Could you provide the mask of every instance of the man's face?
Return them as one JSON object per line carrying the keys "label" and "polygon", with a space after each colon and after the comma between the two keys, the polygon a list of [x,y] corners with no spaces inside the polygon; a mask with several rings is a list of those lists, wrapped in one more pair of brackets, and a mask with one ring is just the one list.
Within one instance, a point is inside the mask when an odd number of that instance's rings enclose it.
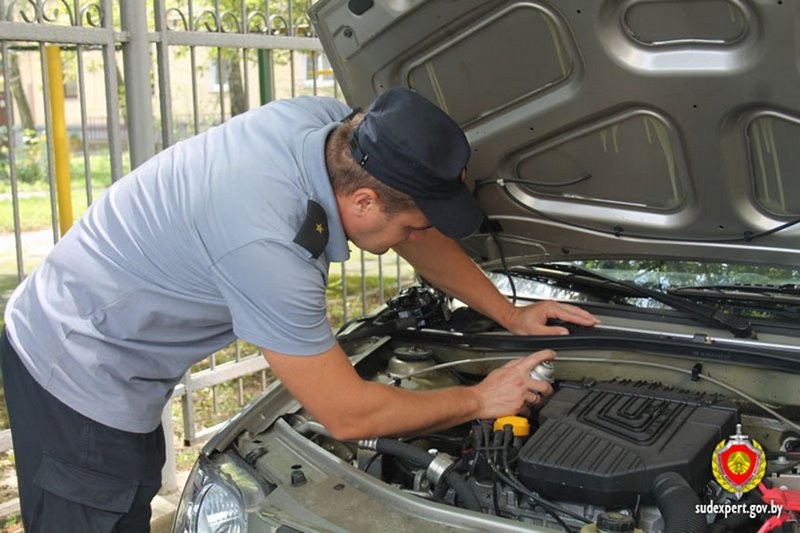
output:
{"label": "man's face", "polygon": [[433,228],[425,216],[417,210],[387,216],[382,210],[380,211],[369,226],[364,228],[356,235],[348,235],[351,241],[360,248],[369,252],[377,254],[383,254],[396,245],[408,241],[412,241],[422,237],[427,229]]}
{"label": "man's face", "polygon": [[371,253],[382,254],[398,244],[415,240],[422,237],[432,226],[425,216],[417,209],[391,215],[387,215],[381,208],[380,202],[376,197],[368,195],[359,196],[357,192],[354,197],[350,198],[345,208],[340,210],[343,226],[349,240],[358,247]]}

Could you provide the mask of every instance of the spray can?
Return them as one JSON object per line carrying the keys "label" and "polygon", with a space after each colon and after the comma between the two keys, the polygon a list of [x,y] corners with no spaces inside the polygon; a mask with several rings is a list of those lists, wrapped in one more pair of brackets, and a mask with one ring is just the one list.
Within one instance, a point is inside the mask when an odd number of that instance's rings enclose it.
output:
{"label": "spray can", "polygon": [[554,376],[554,365],[552,361],[543,361],[535,367],[531,372],[530,375],[533,379],[545,381],[552,384],[555,381]]}

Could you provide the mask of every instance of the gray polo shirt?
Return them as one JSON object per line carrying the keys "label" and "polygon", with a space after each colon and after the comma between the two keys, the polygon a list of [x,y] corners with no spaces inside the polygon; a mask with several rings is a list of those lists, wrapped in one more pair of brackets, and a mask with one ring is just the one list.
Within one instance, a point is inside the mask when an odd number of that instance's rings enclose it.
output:
{"label": "gray polo shirt", "polygon": [[[161,411],[188,367],[237,338],[284,354],[309,355],[329,350],[335,342],[326,316],[325,293],[329,261],[344,261],[350,256],[323,157],[326,136],[350,110],[347,106],[331,98],[302,97],[275,102],[236,117],[223,124],[165,150],[110,187],[53,249],[52,253],[16,290],[6,306],[5,321],[10,340],[37,382],[71,408],[108,426],[134,432],[150,432],[160,423]],[[327,214],[328,243],[318,257],[294,241],[307,216],[309,199],[319,203]]]}

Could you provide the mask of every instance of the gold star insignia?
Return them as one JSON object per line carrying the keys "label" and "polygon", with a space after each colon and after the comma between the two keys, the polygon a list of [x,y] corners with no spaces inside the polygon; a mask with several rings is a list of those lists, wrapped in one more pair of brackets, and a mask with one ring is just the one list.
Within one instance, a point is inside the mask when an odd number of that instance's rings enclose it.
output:
{"label": "gold star insignia", "polygon": [[324,232],[324,228],[323,224],[319,223],[317,223],[315,229],[319,234],[322,234]]}

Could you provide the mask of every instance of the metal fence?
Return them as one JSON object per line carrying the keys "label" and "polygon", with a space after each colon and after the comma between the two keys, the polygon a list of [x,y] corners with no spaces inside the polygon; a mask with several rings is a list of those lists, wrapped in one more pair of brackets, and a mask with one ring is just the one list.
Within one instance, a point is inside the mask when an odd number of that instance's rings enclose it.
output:
{"label": "metal fence", "polygon": [[[182,1],[154,0],[150,3],[134,1],[0,0],[0,80],[3,89],[0,118],[0,210],[10,214],[3,237],[9,242],[0,257],[0,279],[5,279],[4,298],[59,239],[75,207],[75,219],[100,191],[163,148],[267,101],[309,93],[341,97],[327,62],[305,14],[309,1],[186,0]],[[196,405],[198,391],[210,391],[216,409],[217,386],[233,381],[238,387],[238,406],[248,400],[242,380],[255,374],[262,391],[268,381],[266,362],[256,349],[237,343],[190,370],[173,394],[181,400],[184,443],[193,445],[208,436],[217,426],[199,427]],[[330,287],[331,321],[334,326],[367,312],[414,275],[405,263],[357,252],[350,262],[341,264],[340,276],[330,276],[337,285]],[[72,175],[66,186],[75,196],[66,210],[58,188],[65,189],[59,161],[59,136],[65,136]],[[49,205],[45,245],[34,245],[43,239],[25,201],[33,196]],[[175,454],[170,454],[164,472],[164,488],[176,489]],[[166,407],[163,419],[168,443],[173,441],[171,404]],[[0,431],[0,453],[11,448],[10,431]]]}

